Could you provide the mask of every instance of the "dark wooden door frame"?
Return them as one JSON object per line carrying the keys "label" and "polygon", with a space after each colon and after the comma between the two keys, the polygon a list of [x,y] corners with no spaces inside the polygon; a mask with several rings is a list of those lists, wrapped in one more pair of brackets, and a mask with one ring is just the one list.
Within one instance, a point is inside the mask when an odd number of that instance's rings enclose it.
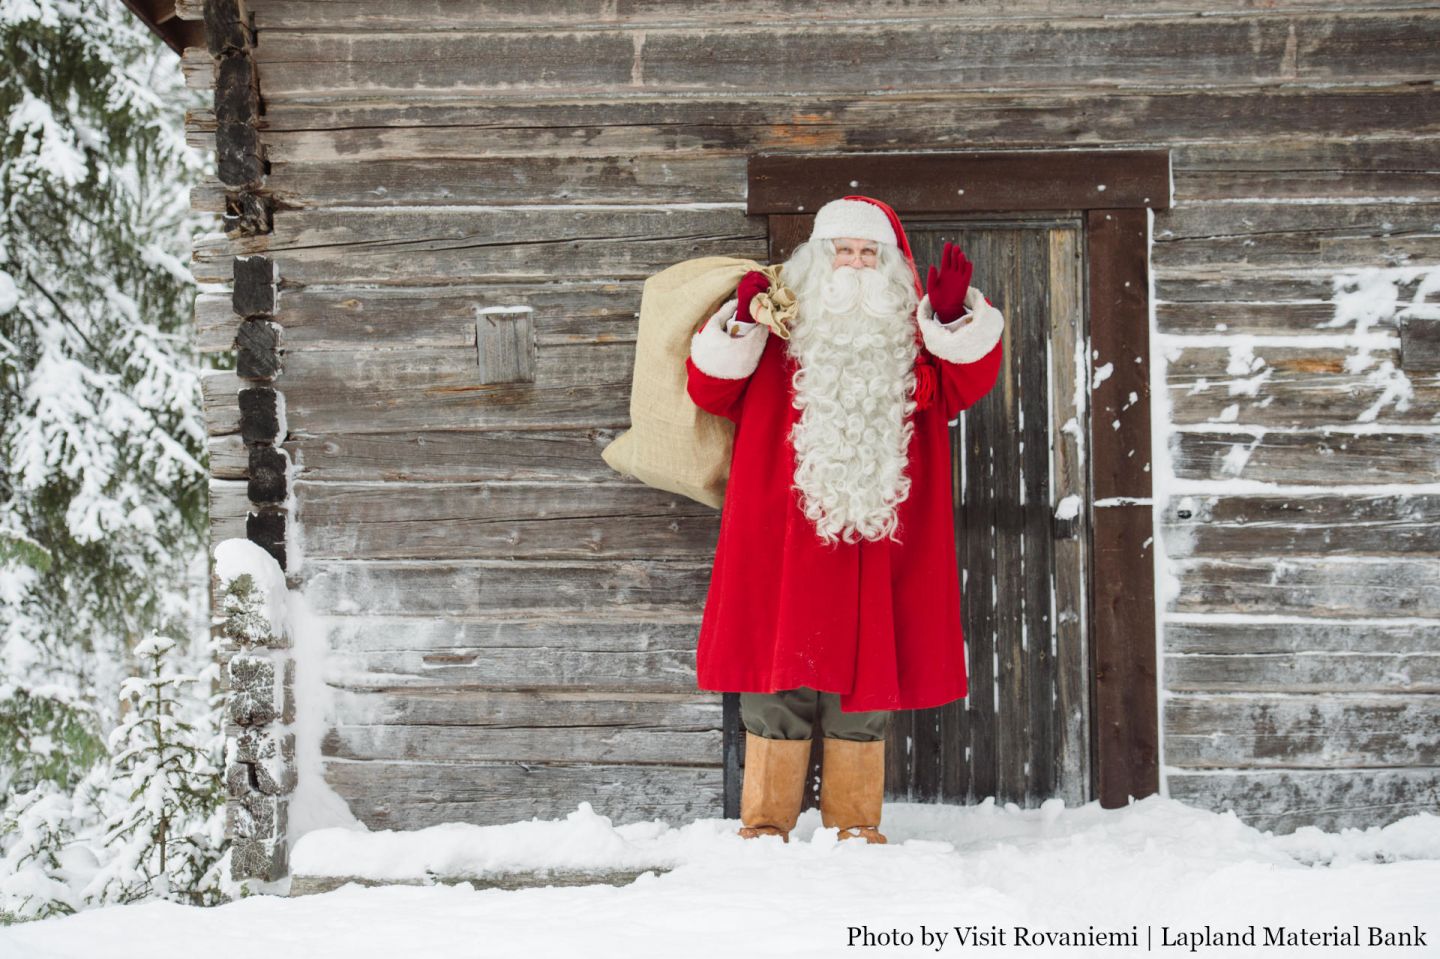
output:
{"label": "dark wooden door frame", "polygon": [[[749,158],[747,214],[768,217],[770,262],[780,262],[808,235],[814,212],[828,200],[851,194],[874,196],[890,204],[900,215],[991,214],[1043,211],[1081,216],[1085,226],[1086,274],[1085,340],[1091,349],[1091,368],[1110,365],[1109,375],[1090,392],[1088,451],[1090,498],[1086,526],[1091,530],[1089,633],[1091,640],[1093,766],[1097,793],[1103,808],[1115,808],[1159,791],[1159,723],[1151,473],[1149,211],[1172,205],[1169,150],[1075,150],[1067,151],[823,154],[759,154]],[[724,709],[725,816],[739,816],[740,764],[738,694],[726,694]]]}

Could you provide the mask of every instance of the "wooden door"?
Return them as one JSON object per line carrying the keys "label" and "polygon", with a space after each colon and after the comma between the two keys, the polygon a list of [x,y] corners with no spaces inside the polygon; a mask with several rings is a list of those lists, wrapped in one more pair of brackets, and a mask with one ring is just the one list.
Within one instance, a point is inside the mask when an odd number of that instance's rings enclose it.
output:
{"label": "wooden door", "polygon": [[969,690],[967,698],[938,708],[895,713],[888,747],[887,794],[891,799],[973,804],[990,796],[1028,808],[1057,795],[1070,806],[1092,798],[1089,716],[1090,676],[1085,609],[1087,563],[1081,526],[1087,510],[1083,439],[1087,435],[1084,382],[1083,219],[1076,217],[923,220],[912,216],[905,224],[922,278],[947,241],[958,244],[976,266],[972,283],[1005,313],[1004,364],[994,390],[951,423],[952,472]]}

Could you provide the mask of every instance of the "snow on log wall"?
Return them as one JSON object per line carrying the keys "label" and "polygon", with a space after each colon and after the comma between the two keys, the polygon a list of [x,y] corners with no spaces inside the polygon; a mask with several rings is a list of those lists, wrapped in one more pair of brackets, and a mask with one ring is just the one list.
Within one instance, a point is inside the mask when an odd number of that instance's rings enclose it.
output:
{"label": "snow on log wall", "polygon": [[[720,697],[694,690],[693,652],[718,522],[712,510],[617,477],[598,454],[626,426],[640,281],[677,260],[708,254],[766,256],[765,218],[745,215],[747,157],[756,152],[1154,147],[1172,150],[1175,208],[1155,214],[1152,257],[1157,401],[1155,493],[1162,553],[1163,772],[1169,793],[1269,828],[1386,822],[1434,803],[1440,784],[1440,585],[1436,576],[1440,444],[1433,339],[1437,203],[1434,65],[1438,16],[1418,4],[1146,0],[983,0],[965,5],[881,0],[861,8],[745,0],[727,4],[633,2],[497,3],[252,0],[273,231],[207,238],[195,251],[196,276],[224,290],[237,256],[271,258],[282,290],[283,413],[303,543],[291,538],[290,570],[328,626],[336,724],[325,742],[327,779],[363,821],[377,828],[562,815],[583,798],[619,821],[720,813]],[[249,461],[234,375],[208,377],[216,539],[245,534]],[[205,292],[196,303],[203,347],[230,350],[238,328],[229,293]],[[192,50],[188,75],[202,88],[216,85],[212,57]],[[225,210],[226,186],[198,189],[196,207]],[[215,143],[215,116],[189,118],[196,140]]]}

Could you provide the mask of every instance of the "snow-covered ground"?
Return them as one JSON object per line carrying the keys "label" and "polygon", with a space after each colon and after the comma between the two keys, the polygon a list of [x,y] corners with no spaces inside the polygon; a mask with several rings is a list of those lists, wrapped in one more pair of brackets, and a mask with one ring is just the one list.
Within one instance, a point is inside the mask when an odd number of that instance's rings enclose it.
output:
{"label": "snow-covered ground", "polygon": [[[735,821],[701,820],[674,829],[656,821],[615,827],[585,804],[565,819],[483,827],[452,825],[406,834],[321,830],[305,836],[295,848],[296,871],[404,878],[546,868],[657,868],[629,884],[500,890],[461,885],[345,887],[326,894],[293,898],[258,896],[207,910],[160,902],[108,908],[0,930],[0,956],[10,959],[185,956],[224,957],[372,957],[805,956],[959,953],[975,948],[974,934],[1003,935],[1003,944],[981,945],[986,955],[1067,956],[1305,956],[1440,955],[1440,815],[1416,815],[1382,828],[1327,833],[1309,827],[1283,837],[1258,831],[1236,820],[1155,795],[1118,811],[1052,802],[1038,809],[887,803],[884,824],[890,846],[841,843],[807,810],[789,846],[770,838],[745,842],[732,834]],[[1016,945],[1017,926],[1035,941],[1047,933],[1134,935],[1139,945]],[[1360,946],[1266,945],[1267,931],[1284,936],[1350,933],[1358,925]],[[1371,928],[1414,936],[1417,925],[1425,943],[1412,948],[1370,946]],[[1179,937],[1252,931],[1255,944],[1190,946]],[[887,945],[884,936],[909,933],[914,944]]]}

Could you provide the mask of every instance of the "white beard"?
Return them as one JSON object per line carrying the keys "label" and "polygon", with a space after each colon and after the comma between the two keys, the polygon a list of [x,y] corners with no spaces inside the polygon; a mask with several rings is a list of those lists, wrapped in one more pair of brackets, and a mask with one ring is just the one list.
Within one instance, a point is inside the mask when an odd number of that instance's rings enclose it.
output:
{"label": "white beard", "polygon": [[802,411],[790,435],[795,454],[794,488],[801,492],[803,510],[824,542],[895,539],[898,505],[909,496],[908,448],[914,429],[915,362],[918,350],[911,318],[916,299],[908,265],[891,263],[889,270],[833,268],[826,257],[812,258],[799,277],[799,265],[787,279],[797,294],[798,312],[786,349],[799,366],[792,378],[795,408]]}

